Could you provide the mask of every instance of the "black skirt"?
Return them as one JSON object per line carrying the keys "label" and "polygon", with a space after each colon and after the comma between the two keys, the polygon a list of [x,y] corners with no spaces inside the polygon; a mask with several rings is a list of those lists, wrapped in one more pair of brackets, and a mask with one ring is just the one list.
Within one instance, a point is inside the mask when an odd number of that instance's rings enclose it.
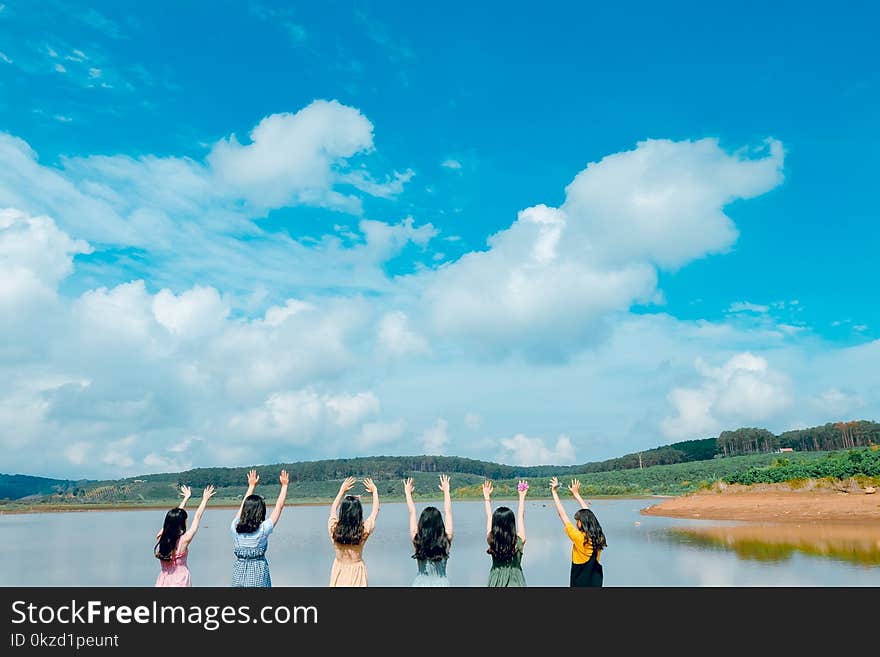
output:
{"label": "black skirt", "polygon": [[570,587],[603,587],[603,569],[597,558],[597,551],[594,550],[588,561],[582,564],[571,563]]}

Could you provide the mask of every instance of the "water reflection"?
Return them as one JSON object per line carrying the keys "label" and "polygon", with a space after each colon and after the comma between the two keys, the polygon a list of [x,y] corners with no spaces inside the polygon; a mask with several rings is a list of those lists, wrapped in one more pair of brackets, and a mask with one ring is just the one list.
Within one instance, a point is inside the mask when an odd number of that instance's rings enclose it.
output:
{"label": "water reflection", "polygon": [[876,524],[820,524],[814,525],[761,523],[720,526],[673,528],[669,532],[685,543],[706,548],[733,551],[739,558],[767,562],[778,562],[790,560],[795,553],[838,560],[856,564],[873,566],[880,565],[880,527]]}
{"label": "water reflection", "polygon": [[[646,499],[594,500],[592,505],[610,544],[602,556],[606,586],[880,586],[880,536],[876,527],[852,525],[831,531],[827,525],[797,529],[796,525],[760,530],[739,523],[641,516],[638,511],[650,503]],[[4,559],[0,560],[0,586],[152,586],[160,569],[151,551],[166,510],[0,515],[0,533],[4,538]],[[327,506],[288,507],[270,541],[267,556],[275,586],[326,586],[334,554],[327,533]],[[528,501],[526,520],[528,539],[522,564],[528,586],[564,586],[568,585],[571,545],[552,506],[543,500]],[[409,586],[417,570],[408,536],[408,516],[405,504],[383,503],[375,532],[363,550],[371,586]],[[482,587],[487,583],[491,559],[486,553],[485,522],[482,502],[454,502],[455,536],[447,571],[452,585]],[[233,559],[229,524],[235,509],[209,508],[190,552],[189,562],[194,586],[229,586]],[[771,554],[765,544],[777,544],[778,551],[763,560],[753,556]],[[861,555],[854,559],[837,556],[840,551]],[[566,500],[566,508],[572,516],[576,507]],[[803,548],[805,540],[821,547]],[[748,543],[761,542],[760,549]]]}

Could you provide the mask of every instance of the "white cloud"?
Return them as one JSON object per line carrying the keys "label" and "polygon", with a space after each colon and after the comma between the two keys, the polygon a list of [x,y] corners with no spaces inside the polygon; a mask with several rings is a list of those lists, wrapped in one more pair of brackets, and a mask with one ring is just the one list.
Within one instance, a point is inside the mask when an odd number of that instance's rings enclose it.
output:
{"label": "white cloud", "polygon": [[504,451],[501,457],[502,462],[517,465],[560,465],[573,464],[575,460],[575,450],[570,438],[565,435],[560,435],[552,449],[545,446],[543,439],[537,438],[530,438],[523,434],[519,433],[508,439],[502,439],[500,443]]}
{"label": "white cloud", "polygon": [[253,438],[275,438],[294,444],[306,444],[326,436],[333,427],[349,428],[376,414],[379,410],[379,400],[370,393],[358,393],[354,395],[335,395],[321,394],[309,389],[277,392],[270,395],[261,406],[232,417],[229,422],[229,429]]}
{"label": "white cloud", "polygon": [[424,354],[430,351],[427,341],[422,337],[413,332],[410,327],[407,315],[400,311],[394,311],[383,316],[379,323],[378,336],[378,343],[379,349],[388,354],[395,357]]}
{"label": "white cloud", "polygon": [[102,459],[103,463],[125,470],[127,470],[136,463],[130,454],[130,449],[137,443],[137,438],[133,434],[126,437],[109,443],[105,449]]}
{"label": "white cloud", "polygon": [[163,289],[153,298],[152,305],[153,314],[158,322],[172,333],[184,337],[201,337],[217,331],[222,328],[224,322],[230,311],[229,305],[214,288],[197,286],[176,296],[169,289]]}
{"label": "white cloud", "polygon": [[566,188],[566,201],[558,208],[539,205],[520,211],[516,223],[489,238],[489,250],[468,253],[453,263],[426,274],[425,310],[438,333],[479,344],[491,350],[519,350],[533,356],[554,358],[592,343],[604,333],[606,316],[655,299],[658,268],[677,268],[696,258],[728,249],[739,235],[723,208],[735,199],[753,197],[781,183],[782,144],[769,139],[765,153],[752,158],[743,151],[728,155],[713,138],[695,141],[644,140],[633,150],[611,155],[587,166]]}
{"label": "white cloud", "polygon": [[762,314],[768,312],[769,307],[765,305],[754,304],[749,302],[740,301],[731,303],[728,308],[728,312],[735,313],[746,312],[750,312]]}
{"label": "white cloud", "polygon": [[441,163],[441,166],[449,169],[458,170],[462,168],[462,164],[457,160],[452,158],[448,158]]}
{"label": "white cloud", "polygon": [[858,394],[851,391],[843,391],[835,387],[824,390],[819,394],[812,397],[811,402],[823,414],[827,417],[828,421],[835,420],[848,420],[847,414],[863,408],[866,404],[865,400]]}
{"label": "white cloud", "polygon": [[91,445],[90,443],[83,441],[79,441],[69,445],[64,449],[64,453],[67,459],[73,464],[79,466],[83,465],[86,461]]}
{"label": "white cloud", "polygon": [[8,64],[12,64],[13,60],[4,53],[0,51],[0,61],[2,61]]}
{"label": "white cloud", "polygon": [[297,113],[274,114],[263,119],[249,134],[250,143],[241,144],[234,135],[215,144],[207,159],[211,169],[222,188],[261,207],[278,207],[297,202],[334,207],[359,212],[360,202],[354,197],[346,197],[332,190],[335,175],[334,168],[342,160],[373,149],[373,125],[357,110],[334,101],[315,101]]}
{"label": "white cloud", "polygon": [[474,430],[481,428],[483,424],[483,418],[477,413],[471,412],[467,412],[464,417],[464,422],[465,426],[469,429]]}
{"label": "white cloud", "polygon": [[[880,367],[880,341],[849,348],[827,345],[807,330],[788,335],[766,318],[744,314],[715,322],[678,320],[666,314],[628,313],[632,303],[658,301],[657,269],[729,247],[725,201],[778,182],[781,153],[751,160],[699,142],[642,142],[636,150],[603,159],[579,174],[559,208],[536,204],[491,238],[485,250],[468,252],[452,263],[419,265],[411,275],[388,275],[384,264],[407,249],[428,263],[440,229],[411,217],[389,221],[339,219],[339,229],[309,241],[264,232],[254,221],[275,192],[294,203],[330,204],[372,192],[394,194],[397,177],[361,173],[343,182],[353,165],[341,155],[327,167],[324,187],[286,177],[284,152],[260,163],[280,187],[267,190],[237,169],[268,147],[265,134],[237,147],[225,139],[232,182],[223,183],[211,162],[179,157],[62,157],[60,166],[43,166],[26,142],[0,133],[0,201],[28,211],[0,211],[0,428],[4,457],[4,468],[53,476],[117,476],[123,472],[320,458],[383,446],[390,453],[429,451],[519,462],[572,463],[577,453],[600,459],[630,451],[629,442],[663,432],[698,437],[749,422],[780,430],[795,421],[820,423],[848,404],[867,417],[880,412],[874,372]],[[634,231],[652,218],[641,211],[644,195],[653,196],[658,243],[618,244],[617,219]],[[144,254],[118,268],[88,254],[109,245],[133,247]],[[303,126],[293,113],[273,126],[287,138]],[[324,107],[319,113],[360,122],[355,113]],[[614,187],[618,196],[594,189],[593,176]],[[359,165],[372,148],[372,126],[368,146],[351,160]],[[331,143],[333,130],[321,125],[318,140]],[[457,435],[440,416],[465,423]],[[477,432],[509,440],[475,439]],[[705,359],[694,377],[694,358]],[[756,361],[733,358],[748,351]],[[536,367],[534,357],[554,360]]]}
{"label": "white cloud", "polygon": [[369,449],[381,445],[393,442],[399,439],[403,434],[406,428],[406,423],[402,420],[396,420],[391,422],[371,422],[363,424],[359,435],[357,439],[357,444],[363,449]]}
{"label": "white cloud", "polygon": [[72,273],[74,256],[91,252],[91,248],[86,242],[72,239],[58,228],[50,218],[43,216],[34,217],[13,209],[0,209],[0,310],[9,320],[13,320],[36,304],[55,300],[57,284]]}
{"label": "white cloud", "polygon": [[448,427],[448,422],[444,419],[438,418],[432,426],[423,431],[421,438],[421,444],[426,453],[430,455],[441,455],[445,453],[446,446],[449,442]]}
{"label": "white cloud", "polygon": [[732,357],[720,367],[712,367],[701,359],[697,359],[695,366],[702,379],[701,386],[693,388],[675,388],[667,396],[674,407],[678,415],[664,419],[662,425],[665,436],[682,439],[703,438],[716,434],[722,430],[765,422],[791,405],[790,384],[788,377],[770,368],[766,358],[746,352]]}

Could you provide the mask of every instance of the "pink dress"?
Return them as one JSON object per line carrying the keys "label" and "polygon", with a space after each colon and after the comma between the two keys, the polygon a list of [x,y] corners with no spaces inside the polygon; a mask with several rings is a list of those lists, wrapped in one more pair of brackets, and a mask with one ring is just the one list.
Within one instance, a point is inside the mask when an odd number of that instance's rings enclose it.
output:
{"label": "pink dress", "polygon": [[175,553],[170,561],[160,560],[161,566],[161,571],[156,581],[155,587],[191,587],[191,578],[187,563],[188,548],[181,555],[175,549]]}

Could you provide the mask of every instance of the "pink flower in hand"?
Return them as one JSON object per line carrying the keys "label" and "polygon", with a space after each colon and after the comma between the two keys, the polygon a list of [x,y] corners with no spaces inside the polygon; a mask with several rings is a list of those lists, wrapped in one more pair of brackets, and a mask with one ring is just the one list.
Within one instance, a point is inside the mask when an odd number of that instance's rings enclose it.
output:
{"label": "pink flower in hand", "polygon": [[529,486],[528,482],[524,481],[520,481],[518,484],[518,491],[524,491],[528,490]]}

